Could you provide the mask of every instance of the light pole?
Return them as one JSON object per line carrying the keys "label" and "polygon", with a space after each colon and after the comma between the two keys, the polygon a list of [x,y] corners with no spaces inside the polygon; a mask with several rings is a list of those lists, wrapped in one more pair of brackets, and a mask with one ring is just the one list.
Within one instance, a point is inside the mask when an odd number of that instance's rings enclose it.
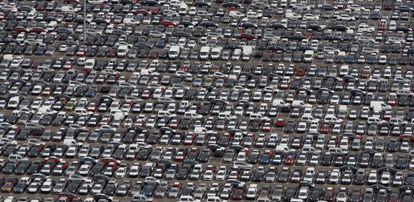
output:
{"label": "light pole", "polygon": [[83,0],[83,44],[86,45],[86,0]]}

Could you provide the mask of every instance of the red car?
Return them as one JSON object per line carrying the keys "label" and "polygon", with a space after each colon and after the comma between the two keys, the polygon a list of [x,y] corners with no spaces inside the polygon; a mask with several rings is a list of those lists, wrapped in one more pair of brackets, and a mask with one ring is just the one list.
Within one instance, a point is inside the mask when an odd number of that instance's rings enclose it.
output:
{"label": "red car", "polygon": [[176,118],[174,118],[169,122],[168,127],[172,128],[173,129],[177,129],[180,123],[180,119],[179,119],[175,117]]}
{"label": "red car", "polygon": [[272,129],[272,125],[270,121],[265,121],[262,126],[262,131],[265,132],[270,132]]}
{"label": "red car", "polygon": [[56,157],[48,157],[50,158],[45,158],[44,161],[44,163],[52,162],[56,164],[61,162],[62,160]]}
{"label": "red car", "polygon": [[406,135],[407,134],[403,134],[399,136],[399,138],[401,141],[405,140],[409,140],[410,142],[414,142],[414,136]]}
{"label": "red car", "polygon": [[177,162],[181,162],[185,160],[183,159],[185,159],[188,152],[188,149],[184,148],[185,149],[179,149],[177,153],[175,155],[174,160]]}
{"label": "red car", "polygon": [[283,118],[278,118],[275,123],[275,126],[278,127],[284,127],[286,122],[285,121]]}
{"label": "red car", "polygon": [[328,134],[330,133],[332,124],[330,123],[322,123],[320,126],[320,132],[323,134]]}
{"label": "red car", "polygon": [[304,68],[297,68],[295,72],[295,75],[298,76],[304,76],[306,71]]}
{"label": "red car", "polygon": [[112,158],[102,158],[104,159],[100,159],[100,162],[107,166],[112,166],[117,167],[121,164],[120,163],[119,161]]}
{"label": "red car", "polygon": [[291,152],[287,154],[284,159],[284,165],[289,166],[293,166],[295,164],[296,154],[297,153]]}
{"label": "red car", "polygon": [[188,72],[189,70],[189,66],[187,65],[181,65],[180,68],[180,70],[184,72]]}
{"label": "red car", "polygon": [[191,134],[187,134],[184,139],[183,144],[188,146],[192,145],[195,139],[196,135],[193,133],[189,133]]}
{"label": "red car", "polygon": [[160,8],[158,7],[155,7],[151,8],[151,13],[152,15],[156,15],[160,12]]}
{"label": "red car", "polygon": [[176,24],[168,20],[162,20],[159,24],[164,26],[167,27],[175,27],[176,25]]}

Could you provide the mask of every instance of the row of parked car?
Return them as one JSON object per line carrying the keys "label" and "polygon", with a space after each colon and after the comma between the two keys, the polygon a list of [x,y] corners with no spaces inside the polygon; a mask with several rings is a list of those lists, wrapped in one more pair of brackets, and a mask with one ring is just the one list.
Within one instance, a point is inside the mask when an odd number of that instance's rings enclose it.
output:
{"label": "row of parked car", "polygon": [[61,194],[58,200],[63,200],[68,198],[74,201],[80,200],[69,194],[74,192],[80,196],[89,194],[93,194],[96,196],[84,199],[90,201],[102,199],[111,200],[112,196],[123,197],[132,197],[133,200],[141,200],[146,197],[153,197],[157,199],[167,198],[169,200],[177,199],[184,200],[189,200],[193,195],[196,201],[205,198],[210,201],[217,200],[219,195],[222,199],[238,200],[243,199],[261,201],[275,200],[276,201],[287,201],[291,199],[316,201],[321,198],[325,200],[354,201],[367,200],[392,201],[401,199],[405,201],[412,200],[412,194],[411,190],[403,189],[399,192],[392,192],[382,185],[373,185],[364,189],[355,188],[349,189],[342,187],[338,189],[329,186],[323,189],[318,187],[314,187],[304,181],[299,188],[278,186],[272,189],[270,186],[262,186],[252,183],[248,184],[235,180],[228,180],[222,187],[217,183],[208,184],[204,183],[194,183],[192,182],[184,184],[179,182],[169,184],[167,181],[162,181],[150,177],[137,181],[128,181],[120,182],[108,179],[108,177],[100,175],[94,177],[94,182],[92,185],[90,179],[83,179],[73,176],[67,179],[63,178],[54,179],[48,178],[40,174],[37,174],[30,177],[24,177],[20,179],[14,178],[1,178],[2,190],[3,193],[20,193],[25,191],[30,194],[39,193],[47,194],[45,193]]}
{"label": "row of parked car", "polygon": [[[195,170],[188,170],[198,161],[202,167],[204,163],[208,163],[214,160],[218,160],[224,165],[232,165],[236,168],[251,169],[254,164],[264,168],[283,166],[322,166],[319,168],[328,167],[344,167],[363,168],[382,169],[399,170],[402,172],[407,169],[411,170],[414,169],[412,154],[408,155],[403,153],[393,154],[385,154],[378,150],[376,151],[371,150],[359,153],[345,151],[329,148],[327,152],[322,152],[306,147],[301,151],[281,151],[250,149],[239,150],[238,148],[224,150],[219,148],[185,148],[177,149],[173,147],[156,147],[146,146],[140,149],[137,145],[129,145],[131,146],[110,144],[105,148],[102,146],[93,146],[85,145],[81,146],[51,145],[46,145],[19,146],[15,143],[5,145],[2,149],[2,156],[9,159],[3,163],[2,173],[19,175],[26,174],[32,174],[40,172],[46,175],[70,175],[75,173],[81,166],[76,163],[69,169],[69,164],[60,158],[66,159],[71,162],[74,159],[83,159],[79,162],[90,162],[86,166],[82,175],[87,175],[99,159],[104,159],[116,162],[117,166],[104,169],[104,165],[98,165],[99,169],[94,171],[94,175],[101,173],[112,176],[119,166],[120,162],[124,169],[119,170],[120,174],[115,176],[123,178],[128,170],[133,171],[127,165],[131,166],[133,161],[148,161],[151,169],[140,176],[145,177],[153,174],[160,178],[166,177],[167,178],[176,177],[176,171],[182,168],[187,172],[181,173],[178,178],[184,180],[188,178],[188,172]],[[211,178],[205,177],[211,180],[217,170],[210,165],[204,167],[211,168],[212,172],[208,173]],[[173,173],[167,177],[166,175],[171,164],[175,164]],[[39,158],[44,159],[43,163],[40,161],[32,162],[28,160],[30,158]],[[46,165],[50,158],[54,161],[50,165]],[[137,177],[138,173],[134,174],[129,177]],[[183,166],[176,166],[182,162],[184,162]],[[162,164],[157,169],[156,164]],[[394,141],[390,144],[399,144]],[[347,154],[341,154],[342,151]]]}
{"label": "row of parked car", "polygon": [[[186,144],[191,145],[195,143],[201,144],[212,138],[218,134],[227,136],[231,136],[226,130],[234,131],[241,130],[246,130],[245,136],[249,136],[253,138],[253,142],[259,139],[263,136],[268,140],[268,134],[278,131],[288,134],[299,133],[297,134],[309,133],[315,136],[322,135],[327,135],[354,134],[350,137],[359,137],[365,135],[376,136],[374,135],[398,137],[402,139],[410,139],[412,132],[412,123],[403,122],[401,119],[392,119],[398,124],[374,123],[379,120],[373,118],[369,119],[372,123],[349,121],[345,123],[340,123],[341,119],[337,119],[333,121],[326,119],[320,123],[316,120],[309,121],[305,120],[294,121],[281,118],[277,118],[275,121],[269,120],[262,121],[255,119],[230,120],[213,118],[201,119],[181,118],[177,117],[171,118],[151,116],[133,116],[122,120],[116,119],[112,116],[103,116],[99,114],[83,115],[71,115],[49,113],[44,116],[27,112],[14,111],[12,115],[8,117],[1,115],[0,120],[5,122],[1,128],[3,135],[9,138],[21,140],[27,140],[34,127],[44,132],[43,139],[56,141],[64,139],[66,135],[66,129],[58,133],[53,133],[49,130],[44,130],[44,127],[69,126],[76,130],[75,138],[79,141],[86,142],[108,141],[114,134],[104,137],[93,135],[95,131],[84,127],[99,127],[103,126],[116,127],[152,127],[158,129],[168,128],[171,130],[185,130],[193,128],[203,128],[207,130],[217,130],[206,136],[192,138],[193,133],[181,132],[176,132],[177,136],[167,136],[160,139],[154,140],[153,144],[161,142],[165,143]],[[220,139],[213,139],[224,145],[231,143],[226,140]],[[140,135],[136,135],[129,138],[128,142],[136,140]],[[25,129],[24,125],[27,122],[31,124]],[[252,145],[252,140],[245,144]],[[121,131],[117,132],[123,135],[126,133]],[[10,124],[17,124],[17,126],[10,126]]]}
{"label": "row of parked car", "polygon": [[[347,144],[341,146],[345,151],[351,148],[354,150],[375,150],[384,151],[385,147],[389,152],[398,151],[409,152],[412,146],[410,141],[412,140],[412,126],[408,124],[405,127],[397,125],[384,125],[370,124],[367,129],[364,124],[356,124],[349,122],[343,125],[339,123],[321,123],[319,128],[317,123],[306,124],[304,121],[296,123],[279,118],[275,123],[275,127],[268,121],[264,122],[262,127],[259,131],[251,130],[242,133],[243,126],[262,124],[258,121],[250,121],[241,122],[238,128],[228,128],[229,132],[221,131],[215,131],[219,125],[213,128],[198,126],[194,128],[195,132],[180,131],[185,129],[181,126],[177,129],[181,130],[175,132],[173,127],[155,125],[147,127],[155,127],[156,130],[144,129],[137,127],[130,127],[125,130],[115,130],[116,125],[108,125],[103,123],[98,125],[82,124],[78,122],[73,123],[63,127],[59,127],[57,131],[53,132],[49,129],[50,125],[42,125],[31,122],[23,126],[13,126],[6,122],[1,125],[1,133],[4,138],[26,141],[40,136],[42,141],[62,141],[66,139],[73,139],[80,142],[91,143],[104,143],[113,142],[129,144],[133,144],[138,142],[150,144],[179,145],[218,145],[223,147],[227,147],[233,145],[240,145],[244,147],[262,148],[264,147],[273,148],[282,143],[295,144],[296,150],[303,147],[312,146],[321,149],[332,147],[338,147],[340,142],[344,142]],[[389,144],[393,141],[401,141],[404,148],[399,148],[400,143],[397,144]],[[358,142],[356,146],[352,147],[352,143],[360,140],[363,139],[363,143]],[[57,122],[60,117],[56,117],[53,123]],[[90,129],[86,127],[100,127],[95,129]],[[368,140],[375,143],[373,145],[369,144]],[[282,132],[284,135],[278,135],[278,131]],[[11,117],[7,119],[9,121],[14,118]],[[332,137],[325,137],[330,134]],[[283,126],[283,130],[278,129]],[[307,132],[306,137],[303,133]],[[68,120],[72,116],[68,116]],[[328,142],[332,139],[332,143]],[[267,123],[271,124],[266,126]]]}
{"label": "row of parked car", "polygon": [[[389,66],[375,66],[369,65],[361,67],[347,64],[328,65],[277,63],[266,62],[253,65],[234,63],[223,63],[215,61],[209,62],[200,62],[157,60],[137,60],[133,61],[124,59],[118,59],[101,60],[81,58],[77,59],[73,57],[66,59],[64,57],[53,59],[47,59],[42,62],[37,62],[27,57],[5,55],[1,61],[0,67],[5,68],[5,72],[1,74],[1,80],[5,81],[8,80],[31,79],[31,74],[40,74],[37,79],[49,79],[55,82],[67,82],[76,78],[80,82],[89,82],[95,78],[88,78],[100,73],[105,74],[114,73],[124,77],[123,71],[132,72],[137,72],[131,76],[138,77],[136,81],[129,77],[121,78],[117,78],[116,83],[127,83],[131,85],[145,85],[144,81],[139,82],[141,77],[153,77],[168,76],[158,74],[171,74],[171,79],[175,77],[184,77],[185,82],[194,82],[193,80],[197,78],[205,79],[211,77],[211,79],[232,79],[237,80],[243,76],[249,79],[266,79],[271,81],[277,78],[281,79],[285,77],[306,79],[309,77],[323,77],[330,76],[337,81],[344,82],[356,81],[363,82],[386,82],[403,82],[413,77],[413,73],[411,69],[400,66],[395,67]],[[58,80],[53,77],[67,77],[66,74],[76,74],[72,77]],[[47,77],[43,78],[45,73],[52,74]],[[147,71],[155,73],[156,74],[148,75]],[[376,89],[370,89],[372,92]],[[192,79],[185,77],[193,77]]]}
{"label": "row of parked car", "polygon": [[[413,35],[409,22],[411,10],[410,6],[405,6],[388,16],[377,9],[372,10],[357,6],[334,12],[312,6],[315,11],[302,11],[296,8],[278,11],[279,8],[268,5],[255,5],[253,9],[262,8],[255,11],[251,9],[245,10],[241,4],[229,6],[240,10],[226,10],[227,6],[218,8],[209,4],[207,11],[204,6],[181,3],[172,6],[150,5],[132,5],[106,4],[102,6],[91,4],[87,5],[87,28],[88,35],[84,42],[90,47],[78,45],[76,41],[82,41],[83,22],[83,15],[76,15],[83,10],[81,4],[45,6],[27,5],[23,4],[24,10],[15,12],[15,7],[6,7],[0,15],[0,19],[7,22],[2,24],[4,44],[2,49],[4,53],[35,55],[52,55],[59,50],[56,46],[47,46],[61,40],[66,43],[58,48],[69,55],[83,55],[94,56],[156,58],[160,56],[168,58],[170,44],[179,44],[183,49],[181,58],[185,59],[190,58],[196,59],[203,58],[202,45],[221,47],[213,53],[225,60],[231,59],[237,60],[242,58],[242,46],[251,45],[256,46],[258,50],[255,56],[261,57],[265,60],[271,59],[268,53],[259,52],[267,49],[281,52],[299,50],[298,54],[307,49],[322,50],[322,58],[326,49],[331,53],[342,51],[349,51],[354,45],[353,52],[358,52],[358,45],[351,42],[365,43],[363,49],[368,53],[375,53],[378,48],[367,43],[372,42],[387,43],[380,51],[398,53],[402,52],[412,54],[412,49],[404,47],[405,43],[413,42]],[[286,54],[282,59],[287,61],[293,60],[299,62],[307,55],[296,56]],[[45,15],[43,8],[56,9],[56,13]],[[322,41],[343,41],[332,46],[323,44]],[[394,64],[396,60],[390,56],[390,64]],[[380,56],[379,64],[384,62],[384,56]],[[351,55],[347,61],[352,61],[355,55]],[[407,63],[407,59],[401,59],[401,64]],[[253,52],[248,50],[248,57],[252,56]],[[163,47],[168,47],[163,50],[152,50]],[[363,18],[356,18],[360,15],[367,16]],[[214,13],[211,9],[218,9]],[[14,34],[8,36],[9,31]],[[280,56],[275,56],[276,61]]]}

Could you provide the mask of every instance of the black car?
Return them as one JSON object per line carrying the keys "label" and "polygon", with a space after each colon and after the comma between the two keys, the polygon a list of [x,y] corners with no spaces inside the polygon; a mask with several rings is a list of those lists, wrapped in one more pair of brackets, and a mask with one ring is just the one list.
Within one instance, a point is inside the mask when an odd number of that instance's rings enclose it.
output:
{"label": "black car", "polygon": [[286,169],[282,169],[279,174],[277,180],[280,183],[286,183],[289,179],[290,174],[290,170]]}
{"label": "black car", "polygon": [[293,133],[295,131],[296,127],[296,123],[292,121],[288,121],[285,126],[284,128],[284,132],[287,133]]}
{"label": "black car", "polygon": [[20,161],[14,171],[14,174],[17,175],[21,175],[25,174],[28,169],[31,165],[31,161],[21,161],[21,163]]}
{"label": "black car", "polygon": [[309,199],[311,202],[315,202],[319,200],[321,197],[323,193],[323,190],[321,188],[317,187],[313,188],[315,189],[312,189],[311,193],[310,191]]}
{"label": "black car", "polygon": [[12,162],[7,162],[3,168],[2,169],[2,173],[6,175],[10,175],[13,174],[14,171],[16,166],[16,163]]}
{"label": "black car", "polygon": [[103,190],[103,193],[109,196],[113,196],[115,192],[117,185],[115,181],[109,181]]}
{"label": "black car", "polygon": [[26,182],[19,182],[14,186],[13,191],[13,193],[20,194],[25,192],[28,185]]}

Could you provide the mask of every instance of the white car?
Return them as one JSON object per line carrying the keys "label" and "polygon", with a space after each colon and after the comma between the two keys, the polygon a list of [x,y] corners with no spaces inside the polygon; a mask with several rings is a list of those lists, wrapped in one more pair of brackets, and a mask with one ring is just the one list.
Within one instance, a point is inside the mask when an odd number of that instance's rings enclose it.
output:
{"label": "white car", "polygon": [[302,19],[305,20],[319,20],[319,16],[311,14],[306,14],[304,15],[303,15]]}
{"label": "white car", "polygon": [[83,176],[89,175],[88,174],[91,168],[91,165],[89,164],[84,164],[79,168],[78,173]]}
{"label": "white car", "polygon": [[124,178],[127,170],[127,168],[128,167],[122,166],[117,169],[119,170],[116,170],[115,175],[116,178]]}
{"label": "white car", "polygon": [[326,118],[325,116],[324,122],[333,123],[342,123],[343,121],[343,120],[334,116],[327,116]]}
{"label": "white car", "polygon": [[40,189],[41,192],[44,193],[49,193],[53,188],[53,184],[52,179],[47,179],[42,185]]}
{"label": "white car", "polygon": [[139,167],[139,163],[134,163],[136,164],[133,164],[130,168],[128,172],[128,176],[131,177],[137,177],[139,174],[140,169]]}
{"label": "white car", "polygon": [[203,180],[207,181],[211,181],[213,179],[214,175],[213,171],[209,169],[210,170],[207,170],[205,171],[203,176]]}
{"label": "white car", "polygon": [[385,55],[380,55],[379,60],[378,58],[378,63],[381,64],[386,64],[387,62],[387,56]]}
{"label": "white car", "polygon": [[307,123],[305,122],[299,122],[297,126],[297,132],[302,133],[306,132],[307,128]]}
{"label": "white car", "polygon": [[367,181],[369,184],[376,184],[378,182],[378,178],[377,173],[376,171],[371,171],[368,176]]}
{"label": "white car", "polygon": [[357,19],[353,16],[346,14],[340,14],[342,15],[338,16],[338,19],[340,20],[349,21],[353,21]]}
{"label": "white car", "polygon": [[219,181],[224,180],[225,180],[227,172],[227,170],[225,166],[220,166],[220,168],[219,168],[215,177],[215,179]]}
{"label": "white car", "polygon": [[335,169],[330,173],[329,182],[329,183],[334,184],[338,184],[339,180],[340,173],[339,169]]}
{"label": "white car", "polygon": [[248,188],[246,193],[246,197],[248,200],[252,200],[256,199],[258,190],[258,185],[256,184],[250,184]]}

